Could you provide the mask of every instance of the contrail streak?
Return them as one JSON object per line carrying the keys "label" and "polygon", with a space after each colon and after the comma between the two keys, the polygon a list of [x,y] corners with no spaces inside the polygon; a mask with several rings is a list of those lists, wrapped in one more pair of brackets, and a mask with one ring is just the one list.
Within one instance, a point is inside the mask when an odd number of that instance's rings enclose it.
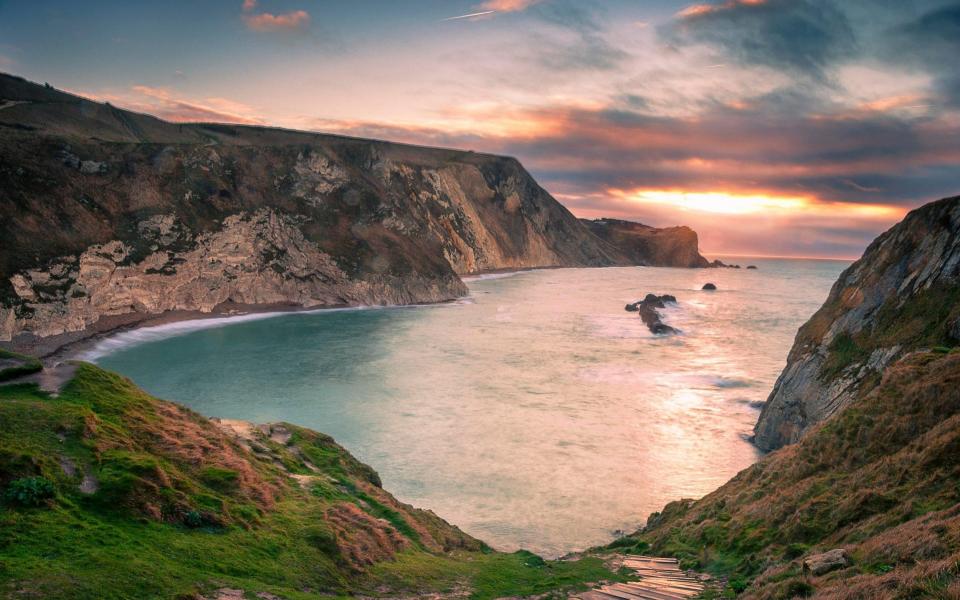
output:
{"label": "contrail streak", "polygon": [[485,11],[473,13],[457,16],[442,19],[442,21],[448,21],[464,19],[492,14],[498,11],[493,10],[488,10],[490,11]]}

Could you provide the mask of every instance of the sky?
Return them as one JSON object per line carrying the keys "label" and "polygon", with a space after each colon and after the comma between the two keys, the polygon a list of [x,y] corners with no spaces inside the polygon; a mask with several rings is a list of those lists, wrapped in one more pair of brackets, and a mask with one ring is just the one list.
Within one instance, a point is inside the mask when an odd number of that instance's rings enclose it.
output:
{"label": "sky", "polygon": [[697,229],[704,253],[852,258],[913,207],[960,192],[960,1],[956,0],[411,0],[209,0],[190,2],[0,0],[0,70],[173,121],[215,121],[271,125],[515,155],[548,191],[580,217],[621,217],[658,226],[685,224]]}

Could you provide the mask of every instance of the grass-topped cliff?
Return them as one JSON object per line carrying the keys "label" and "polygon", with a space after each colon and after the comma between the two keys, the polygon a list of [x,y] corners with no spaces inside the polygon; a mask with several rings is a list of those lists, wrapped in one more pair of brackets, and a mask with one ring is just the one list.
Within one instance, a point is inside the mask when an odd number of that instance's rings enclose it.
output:
{"label": "grass-topped cliff", "polygon": [[12,598],[57,598],[72,599],[216,597],[216,590],[231,589],[295,599],[357,594],[376,596],[451,593],[461,597],[488,598],[578,589],[586,582],[619,578],[594,557],[574,562],[545,562],[528,553],[498,554],[432,513],[402,504],[381,488],[377,474],[324,435],[288,424],[257,426],[244,423],[215,423],[181,406],[153,398],[122,377],[85,363],[56,398],[29,384],[0,385],[0,596]]}

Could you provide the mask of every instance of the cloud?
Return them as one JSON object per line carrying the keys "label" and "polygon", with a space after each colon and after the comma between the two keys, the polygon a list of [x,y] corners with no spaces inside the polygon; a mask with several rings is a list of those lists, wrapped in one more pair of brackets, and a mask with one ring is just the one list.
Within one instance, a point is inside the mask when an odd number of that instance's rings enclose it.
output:
{"label": "cloud", "polygon": [[861,205],[885,204],[911,206],[920,201],[955,194],[960,180],[960,124],[947,118],[920,117],[871,111],[851,112],[844,110],[813,112],[792,107],[788,102],[801,102],[796,94],[774,94],[748,99],[737,107],[715,104],[694,117],[653,116],[631,97],[603,107],[554,106],[520,110],[506,106],[488,106],[485,114],[444,115],[445,127],[408,127],[358,122],[347,123],[313,122],[312,128],[421,143],[516,155],[553,190],[580,196],[602,196],[612,189],[678,190],[784,197],[803,196],[821,201]]}
{"label": "cloud", "polygon": [[248,105],[221,97],[210,97],[197,100],[181,97],[171,89],[142,85],[136,85],[121,93],[78,93],[80,95],[97,100],[110,102],[138,112],[150,114],[174,122],[215,122],[257,125],[264,125],[264,120],[258,116],[255,110]]}
{"label": "cloud", "polygon": [[254,31],[265,32],[295,32],[305,30],[310,25],[310,16],[305,10],[298,10],[280,14],[275,14],[264,12],[253,14],[258,5],[257,0],[243,0],[242,9],[244,13],[242,17],[248,28]]}
{"label": "cloud", "polygon": [[932,74],[935,79],[935,89],[941,100],[949,106],[960,108],[960,71],[957,67],[957,58],[960,54],[960,3],[954,2],[925,13],[917,19],[893,29],[892,33],[893,43],[888,45],[889,50],[885,57],[895,63],[921,69]]}
{"label": "cloud", "polygon": [[621,66],[631,55],[625,50],[609,41],[605,25],[598,19],[598,15],[602,10],[600,6],[584,0],[573,2],[566,0],[560,0],[538,7],[535,14],[541,21],[553,27],[554,32],[531,34],[538,54],[538,62],[543,66],[554,71],[594,71],[613,70]]}
{"label": "cloud", "polygon": [[523,11],[532,6],[541,2],[543,0],[486,0],[478,6],[479,10],[488,10],[500,12],[518,12]]}
{"label": "cloud", "polygon": [[268,13],[261,13],[254,15],[246,15],[243,17],[248,28],[254,31],[266,32],[297,31],[305,29],[310,24],[310,16],[306,11],[300,10],[276,15]]}
{"label": "cloud", "polygon": [[846,14],[828,0],[729,0],[721,3],[693,5],[679,12],[675,21],[660,30],[664,38],[671,43],[682,45],[704,44],[715,47],[743,65],[758,66],[787,71],[817,82],[827,82],[829,69],[835,64],[853,57],[857,49],[857,40],[852,26]]}

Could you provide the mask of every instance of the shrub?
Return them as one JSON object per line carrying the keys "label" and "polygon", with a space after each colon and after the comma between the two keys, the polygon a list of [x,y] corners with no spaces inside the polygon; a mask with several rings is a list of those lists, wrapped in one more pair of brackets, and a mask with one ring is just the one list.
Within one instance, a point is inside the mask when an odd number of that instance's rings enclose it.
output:
{"label": "shrub", "polygon": [[783,555],[785,560],[792,560],[798,558],[803,555],[808,551],[809,547],[808,545],[800,543],[791,543],[786,548]]}
{"label": "shrub", "polygon": [[812,585],[802,580],[796,580],[789,583],[786,588],[784,598],[810,597],[815,591]]}
{"label": "shrub", "polygon": [[201,480],[212,488],[222,492],[227,492],[235,490],[238,486],[239,474],[237,471],[230,469],[213,466],[204,469],[201,474]]}
{"label": "shrub", "polygon": [[55,493],[54,485],[48,480],[42,477],[28,477],[14,480],[9,485],[4,496],[7,502],[15,505],[32,507],[41,506],[54,497]]}
{"label": "shrub", "polygon": [[201,514],[197,511],[189,511],[185,513],[183,521],[186,526],[192,528],[200,528],[203,524],[203,518]]}

